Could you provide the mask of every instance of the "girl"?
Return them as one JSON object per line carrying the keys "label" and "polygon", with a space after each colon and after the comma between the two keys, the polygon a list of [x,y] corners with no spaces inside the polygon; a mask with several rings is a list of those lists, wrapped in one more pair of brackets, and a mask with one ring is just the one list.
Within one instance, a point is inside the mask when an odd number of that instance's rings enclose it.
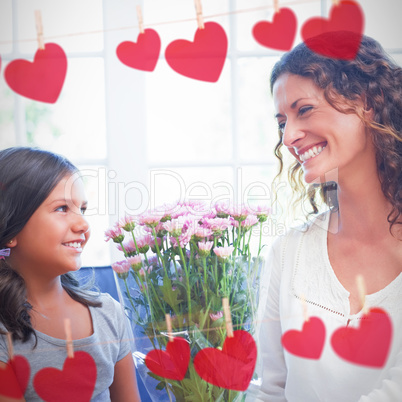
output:
{"label": "girl", "polygon": [[[87,203],[83,183],[76,168],[64,158],[43,150],[28,148],[10,148],[0,152],[0,248],[2,256],[0,260],[0,371],[5,370],[10,359],[6,333],[12,333],[14,355],[22,355],[29,361],[30,377],[25,392],[25,401],[37,401],[45,399],[44,393],[49,392],[45,377],[39,373],[42,369],[52,367],[62,370],[67,358],[64,323],[65,318],[70,318],[74,351],[86,351],[96,363],[96,376],[91,401],[139,401],[129,339],[125,329],[125,319],[118,303],[107,294],[99,295],[81,290],[70,272],[79,270],[81,263],[81,254],[89,238],[89,227],[84,215]],[[8,398],[0,392],[0,401],[16,400]],[[80,385],[76,383],[66,384],[66,388],[76,388]],[[14,367],[16,378],[24,375]],[[62,396],[52,395],[53,400],[62,400]],[[77,380],[85,380],[90,370]]]}
{"label": "girl", "polygon": [[[402,396],[402,160],[402,69],[392,62],[377,42],[367,37],[360,38],[349,32],[332,32],[302,43],[283,56],[273,69],[271,83],[280,137],[275,153],[282,163],[281,147],[286,147],[295,160],[289,171],[290,182],[318,213],[317,195],[321,195],[329,210],[317,216],[302,228],[294,229],[274,242],[269,259],[270,281],[264,293],[260,351],[263,362],[262,388],[256,400],[271,401],[400,401]],[[350,49],[357,40],[361,45],[354,59],[344,60],[325,57],[310,49],[328,49],[331,45]],[[362,276],[366,288],[365,310],[361,298],[361,291],[355,279]],[[358,340],[346,351],[342,349],[343,342],[351,342],[354,335]],[[303,182],[308,183],[306,193]],[[306,309],[308,317],[302,315]]]}

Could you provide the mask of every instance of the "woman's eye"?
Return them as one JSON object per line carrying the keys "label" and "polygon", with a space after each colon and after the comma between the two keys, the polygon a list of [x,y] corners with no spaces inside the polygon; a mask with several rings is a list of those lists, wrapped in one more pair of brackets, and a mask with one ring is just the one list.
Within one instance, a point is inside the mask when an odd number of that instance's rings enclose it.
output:
{"label": "woman's eye", "polygon": [[283,134],[285,129],[286,123],[287,122],[282,122],[284,123],[278,123],[278,127],[279,131]]}
{"label": "woman's eye", "polygon": [[87,209],[87,207],[82,207],[81,210],[82,215],[84,215]]}
{"label": "woman's eye", "polygon": [[61,206],[57,208],[56,207],[56,211],[65,212],[67,212],[68,206],[66,205],[62,205],[64,206]]}
{"label": "woman's eye", "polygon": [[311,107],[313,106],[304,106],[300,108],[299,111],[299,115],[303,115],[304,114],[313,108]]}

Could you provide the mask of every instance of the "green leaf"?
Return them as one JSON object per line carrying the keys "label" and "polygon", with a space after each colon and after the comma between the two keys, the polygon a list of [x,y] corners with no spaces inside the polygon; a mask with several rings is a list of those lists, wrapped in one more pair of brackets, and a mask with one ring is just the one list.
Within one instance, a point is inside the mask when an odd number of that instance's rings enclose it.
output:
{"label": "green leaf", "polygon": [[178,298],[180,294],[180,293],[177,289],[175,290],[172,289],[172,284],[170,278],[169,278],[165,276],[163,280],[163,286],[160,287],[163,296],[163,300],[173,308],[180,304],[183,300]]}

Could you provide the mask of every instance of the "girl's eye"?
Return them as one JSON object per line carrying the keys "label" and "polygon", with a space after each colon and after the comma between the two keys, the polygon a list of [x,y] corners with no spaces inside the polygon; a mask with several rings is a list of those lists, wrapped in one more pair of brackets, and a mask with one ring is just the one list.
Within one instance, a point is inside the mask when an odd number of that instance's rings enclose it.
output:
{"label": "girl's eye", "polygon": [[87,207],[82,207],[81,210],[82,215],[84,215],[87,209]]}
{"label": "girl's eye", "polygon": [[56,211],[65,212],[67,212],[68,206],[66,205],[62,205],[64,206],[61,206],[57,208],[56,207]]}
{"label": "girl's eye", "polygon": [[304,106],[300,108],[299,111],[299,115],[303,115],[304,114],[312,109],[312,106]]}

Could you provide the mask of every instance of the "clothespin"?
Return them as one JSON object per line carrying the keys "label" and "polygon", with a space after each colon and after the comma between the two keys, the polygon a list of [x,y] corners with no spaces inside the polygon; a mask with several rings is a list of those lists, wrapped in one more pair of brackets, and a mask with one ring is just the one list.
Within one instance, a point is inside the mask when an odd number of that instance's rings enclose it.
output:
{"label": "clothespin", "polygon": [[39,10],[35,10],[35,19],[37,35],[38,45],[39,49],[44,50],[45,48],[43,34],[43,29],[41,11]]}
{"label": "clothespin", "polygon": [[229,302],[228,298],[223,298],[222,301],[223,310],[225,319],[227,335],[230,338],[234,337],[230,310],[229,306]]}
{"label": "clothespin", "polygon": [[71,323],[70,319],[66,318],[65,320],[64,318],[64,326],[66,335],[66,339],[67,355],[70,358],[74,358],[74,353],[72,336],[71,327]]}
{"label": "clothespin", "polygon": [[144,30],[143,19],[141,7],[140,5],[137,5],[136,9],[137,11],[137,16],[138,20],[139,28],[141,34],[144,34]]}
{"label": "clothespin", "polygon": [[174,340],[174,338],[172,334],[172,327],[171,318],[170,314],[165,314],[166,323],[167,327],[167,332],[169,340],[169,342],[175,341]]}
{"label": "clothespin", "polygon": [[307,309],[307,304],[306,299],[304,294],[301,294],[301,298],[303,313],[304,320],[305,322],[309,321],[309,317]]}
{"label": "clothespin", "polygon": [[14,352],[13,348],[12,337],[10,332],[7,332],[7,341],[8,347],[9,359],[10,361],[13,360],[14,356]]}
{"label": "clothespin", "polygon": [[204,29],[204,23],[203,19],[202,10],[201,0],[195,0],[195,4],[196,12],[198,27],[200,29]]}
{"label": "clothespin", "polygon": [[363,276],[361,275],[357,275],[356,279],[359,296],[361,303],[362,307],[362,311],[364,315],[368,313],[368,309],[365,302],[366,294],[366,288]]}
{"label": "clothespin", "polygon": [[274,12],[275,14],[280,12],[279,5],[279,1],[277,0],[273,0],[274,6]]}

